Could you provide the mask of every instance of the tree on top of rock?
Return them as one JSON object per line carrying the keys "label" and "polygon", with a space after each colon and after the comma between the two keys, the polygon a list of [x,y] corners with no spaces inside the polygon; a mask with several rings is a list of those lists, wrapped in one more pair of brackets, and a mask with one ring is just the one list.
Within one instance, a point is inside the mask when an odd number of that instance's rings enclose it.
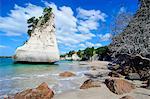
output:
{"label": "tree on top of rock", "polygon": [[44,8],[43,12],[43,16],[41,16],[38,18],[32,17],[27,20],[28,25],[29,23],[28,27],[28,31],[27,32],[30,37],[32,32],[34,29],[35,29],[38,23],[39,22],[40,22],[40,26],[43,26],[49,19],[52,13],[52,8]]}

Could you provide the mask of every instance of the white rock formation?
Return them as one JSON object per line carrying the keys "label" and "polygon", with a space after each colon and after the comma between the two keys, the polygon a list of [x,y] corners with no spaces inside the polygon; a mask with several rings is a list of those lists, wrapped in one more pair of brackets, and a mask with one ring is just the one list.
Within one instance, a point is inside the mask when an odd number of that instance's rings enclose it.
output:
{"label": "white rock formation", "polygon": [[57,45],[55,33],[54,14],[53,16],[53,13],[50,17],[50,19],[42,26],[40,26],[40,20],[38,23],[35,29],[32,31],[31,36],[27,42],[22,46],[21,46],[16,49],[16,54],[15,52],[14,58],[16,62],[47,62],[49,63],[58,61],[60,56],[59,55],[58,47]]}
{"label": "white rock formation", "polygon": [[91,58],[90,60],[93,61],[98,61],[99,57],[98,54],[94,54]]}
{"label": "white rock formation", "polygon": [[72,57],[69,57],[67,54],[65,57],[65,60],[72,60]]}
{"label": "white rock formation", "polygon": [[75,52],[72,56],[72,60],[77,61],[77,60],[81,60],[81,59]]}

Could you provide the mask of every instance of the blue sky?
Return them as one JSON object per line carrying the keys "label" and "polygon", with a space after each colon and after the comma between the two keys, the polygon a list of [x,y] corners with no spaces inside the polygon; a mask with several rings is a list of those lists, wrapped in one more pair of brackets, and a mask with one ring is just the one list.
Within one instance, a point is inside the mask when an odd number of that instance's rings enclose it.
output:
{"label": "blue sky", "polygon": [[93,46],[96,47],[107,45],[112,41],[110,40],[111,34],[110,25],[113,21],[113,17],[117,15],[120,11],[125,11],[133,13],[135,13],[138,8],[138,0],[0,0],[0,52],[0,56],[5,56],[12,55],[15,53],[15,49],[19,46],[21,46],[28,38],[26,31],[27,31],[27,27],[26,20],[31,17],[34,16],[38,17],[43,14],[42,13],[43,8],[48,6],[52,7],[55,15],[56,33],[59,49],[62,54],[71,50],[85,49],[84,48]]}

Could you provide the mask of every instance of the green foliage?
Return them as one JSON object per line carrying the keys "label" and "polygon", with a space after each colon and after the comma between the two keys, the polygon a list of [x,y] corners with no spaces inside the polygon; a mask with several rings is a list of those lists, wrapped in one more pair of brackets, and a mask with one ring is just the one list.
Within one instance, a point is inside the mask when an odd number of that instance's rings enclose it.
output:
{"label": "green foliage", "polygon": [[109,51],[107,46],[103,46],[105,47],[100,47],[96,49],[95,50],[96,54],[100,55],[105,54]]}
{"label": "green foliage", "polygon": [[33,23],[33,20],[35,20],[35,17],[32,17],[28,19],[27,22],[29,24]]}
{"label": "green foliage", "polygon": [[60,57],[65,57],[67,55],[60,55]]}
{"label": "green foliage", "polygon": [[27,27],[32,27],[36,26],[39,20],[37,18],[33,17],[29,19],[28,18],[27,23],[30,25]]}
{"label": "green foliage", "polygon": [[43,22],[45,23],[49,20],[49,16],[50,16],[47,12],[44,16]]}
{"label": "green foliage", "polygon": [[31,28],[35,26],[32,24],[27,26],[29,27],[27,28]]}
{"label": "green foliage", "polygon": [[108,46],[105,46],[101,47],[95,49],[94,47],[89,48],[89,47],[83,50],[79,50],[76,52],[74,51],[70,51],[70,52],[60,56],[65,57],[67,54],[69,58],[70,57],[75,53],[77,53],[77,55],[83,60],[90,60],[90,59],[94,54],[98,54],[100,60],[103,60],[103,58],[107,57],[110,52],[108,48]]}
{"label": "green foliage", "polygon": [[99,58],[99,60],[111,60],[110,53],[111,55],[110,49],[109,51],[108,46],[103,46],[105,47],[100,47],[96,49],[95,50],[96,54],[98,54]]}
{"label": "green foliage", "polygon": [[27,32],[30,37],[32,32],[34,29],[35,29],[40,19],[41,23],[40,26],[41,24],[41,26],[45,24],[49,19],[51,14],[52,14],[52,8],[45,8],[43,11],[43,16],[39,17],[40,18],[31,17],[31,18],[27,20],[28,25],[29,23],[28,28],[29,28]]}
{"label": "green foliage", "polygon": [[52,8],[44,8],[43,12],[46,13],[51,13],[52,12]]}
{"label": "green foliage", "polygon": [[36,27],[36,26],[39,20],[37,18],[33,17],[31,17],[31,18],[27,20],[28,25],[29,23],[28,28],[29,28],[27,32],[30,37],[31,35],[32,30]]}
{"label": "green foliage", "polygon": [[32,29],[31,31],[29,28],[27,32],[30,37],[31,35]]}
{"label": "green foliage", "polygon": [[80,50],[77,52],[77,55],[81,58],[83,58],[84,52]]}
{"label": "green foliage", "polygon": [[87,58],[89,61],[90,57],[92,57],[94,53],[94,47],[90,48],[89,47],[84,50],[84,54]]}
{"label": "green foliage", "polygon": [[49,19],[52,13],[52,8],[45,8],[43,11],[43,15],[44,13],[43,18],[41,24],[42,25],[44,25]]}
{"label": "green foliage", "polygon": [[74,49],[72,52],[71,50],[68,54],[67,53],[68,57],[70,57],[75,53]]}
{"label": "green foliage", "polygon": [[33,25],[36,26],[39,20],[36,18],[37,19],[33,20]]}

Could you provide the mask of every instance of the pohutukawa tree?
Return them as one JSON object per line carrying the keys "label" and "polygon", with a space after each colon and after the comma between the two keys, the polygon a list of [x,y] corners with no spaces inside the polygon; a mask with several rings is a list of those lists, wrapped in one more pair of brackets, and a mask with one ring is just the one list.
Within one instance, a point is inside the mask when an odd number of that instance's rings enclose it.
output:
{"label": "pohutukawa tree", "polygon": [[40,26],[41,26],[45,24],[49,19],[52,13],[52,8],[45,8],[43,11],[43,16],[41,16],[38,18],[32,17],[27,20],[28,26],[28,31],[27,32],[30,37],[32,32],[32,30],[33,32],[36,27],[38,23]]}

